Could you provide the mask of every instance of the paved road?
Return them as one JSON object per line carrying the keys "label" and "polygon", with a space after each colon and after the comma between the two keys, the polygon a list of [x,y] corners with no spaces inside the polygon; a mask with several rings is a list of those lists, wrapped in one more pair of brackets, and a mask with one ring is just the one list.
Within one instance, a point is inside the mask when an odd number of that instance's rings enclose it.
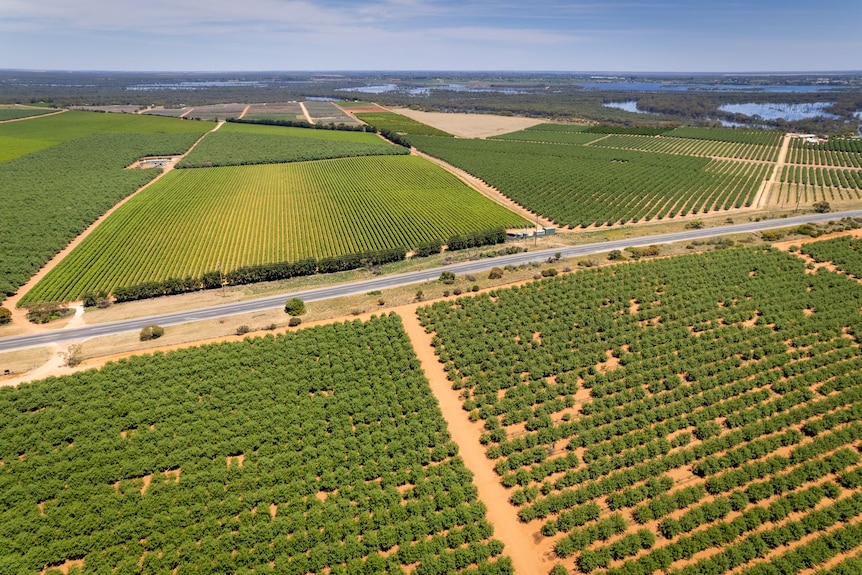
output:
{"label": "paved road", "polygon": [[581,256],[618,249],[709,238],[717,236],[750,232],[839,219],[843,217],[862,217],[862,210],[824,214],[810,214],[782,219],[754,222],[650,236],[534,251],[449,265],[420,271],[398,274],[333,286],[294,292],[195,310],[121,321],[23,336],[0,338],[0,351],[50,344],[84,340],[94,337],[139,330],[150,323],[164,326],[266,310],[282,307],[287,298],[298,297],[307,302],[317,301],[424,282],[438,278],[442,271],[447,270],[459,275],[484,271],[496,266],[514,265],[545,260],[558,252],[564,257]]}

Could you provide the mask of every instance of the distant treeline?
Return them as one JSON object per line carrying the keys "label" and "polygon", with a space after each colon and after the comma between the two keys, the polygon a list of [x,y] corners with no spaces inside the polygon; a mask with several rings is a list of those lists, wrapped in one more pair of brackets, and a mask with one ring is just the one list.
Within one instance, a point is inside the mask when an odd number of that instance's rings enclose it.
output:
{"label": "distant treeline", "polygon": [[[243,285],[320,274],[340,272],[405,260],[408,249],[401,247],[387,250],[344,255],[320,259],[309,258],[293,262],[282,262],[241,267],[223,274],[219,271],[206,272],[201,277],[171,278],[160,281],[150,281],[130,286],[113,288],[112,295],[117,303],[193,292],[230,286]],[[447,251],[504,243],[506,239],[506,230],[501,228],[452,237],[447,241]],[[425,257],[442,251],[443,243],[439,241],[421,243],[414,251],[414,257]]]}

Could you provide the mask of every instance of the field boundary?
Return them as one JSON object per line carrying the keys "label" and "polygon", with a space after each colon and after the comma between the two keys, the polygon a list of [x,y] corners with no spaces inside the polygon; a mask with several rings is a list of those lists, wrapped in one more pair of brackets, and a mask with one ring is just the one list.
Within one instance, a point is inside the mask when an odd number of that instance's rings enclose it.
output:
{"label": "field boundary", "polygon": [[173,157],[171,161],[163,166],[162,172],[153,179],[120,201],[98,218],[76,237],[61,251],[52,258],[17,291],[15,295],[11,296],[1,303],[12,312],[12,323],[23,328],[30,333],[40,331],[38,326],[29,322],[26,317],[27,310],[16,307],[18,302],[49,272],[53,269],[76,247],[88,236],[106,219],[125,203],[159,180],[166,174],[174,169],[175,165],[184,158],[209,134],[219,129],[225,122],[219,122],[210,130],[204,134],[182,155]]}

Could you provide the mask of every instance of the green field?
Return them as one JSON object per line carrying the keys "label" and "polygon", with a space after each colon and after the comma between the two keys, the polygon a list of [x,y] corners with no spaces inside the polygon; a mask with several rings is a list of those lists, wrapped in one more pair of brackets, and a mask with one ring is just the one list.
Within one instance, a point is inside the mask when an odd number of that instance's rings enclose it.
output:
{"label": "green field", "polygon": [[202,133],[212,128],[212,124],[146,116],[81,112],[67,112],[59,115],[0,124],[0,188],[3,192],[4,207],[0,212],[0,294],[10,295],[43,265],[104,212],[157,175],[157,170],[126,170],[125,167],[144,156],[184,153]]}
{"label": "green field", "polygon": [[[657,137],[612,135],[589,146],[411,136],[410,141],[419,149],[459,167],[482,179],[518,203],[564,226],[607,225],[748,206],[761,184],[768,176],[772,167],[765,163],[743,162],[685,155],[610,148],[600,146],[612,138],[633,138],[644,141],[660,141]],[[706,142],[707,145],[741,146],[742,144]],[[667,138],[675,141],[686,142],[679,138]]]}
{"label": "green field", "polygon": [[851,571],[862,548],[862,460],[858,451],[862,440],[862,286],[856,281],[825,270],[809,273],[802,258],[763,247],[719,250],[700,255],[606,267],[459,300],[439,302],[418,311],[470,416],[484,425],[483,444],[522,521],[536,525],[537,541],[553,547],[564,572],[622,575],[664,573],[687,575],[739,573],[762,575],[803,572],[836,560]]}
{"label": "green field", "polygon": [[857,278],[862,278],[862,239],[845,236],[806,244],[802,246],[801,252],[812,257],[817,262],[829,262],[841,271],[851,274]]}
{"label": "green field", "polygon": [[382,112],[380,113],[362,113],[356,114],[356,117],[379,130],[385,130],[399,134],[437,136],[451,136],[450,134],[417,121],[405,116],[391,112]]}
{"label": "green field", "polygon": [[395,146],[372,133],[340,131],[234,123],[227,123],[209,135],[180,163],[178,167],[207,167],[292,162],[357,156],[406,154],[410,151],[401,146]]}
{"label": "green field", "polygon": [[525,220],[481,195],[443,169],[417,156],[354,158],[303,163],[182,170],[173,171],[122,206],[26,295],[22,302],[75,299],[87,291],[113,288],[169,278],[199,277],[220,267],[226,273],[241,266],[326,257],[404,247],[409,249],[432,239],[446,241],[450,236],[501,227],[523,227]]}
{"label": "green field", "polygon": [[820,166],[851,167],[856,168],[862,167],[862,139],[856,138],[833,138],[825,142],[808,142],[799,138],[792,138],[787,163]]}
{"label": "green field", "polygon": [[397,316],[392,315],[262,338],[134,358],[70,376],[0,391],[0,567],[0,573],[28,575],[79,560],[83,573],[156,574],[227,573],[344,575],[362,573],[431,575],[445,573],[512,574],[511,563],[493,534],[471,477],[448,434],[443,417]]}
{"label": "green field", "polygon": [[4,106],[0,105],[0,122],[37,116],[55,112],[56,110],[48,108],[34,108],[14,106]]}

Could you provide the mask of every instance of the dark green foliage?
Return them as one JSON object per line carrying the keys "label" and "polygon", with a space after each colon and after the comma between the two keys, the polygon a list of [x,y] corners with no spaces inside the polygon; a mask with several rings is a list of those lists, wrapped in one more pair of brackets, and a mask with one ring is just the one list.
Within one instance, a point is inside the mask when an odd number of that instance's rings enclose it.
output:
{"label": "dark green foliage", "polygon": [[506,230],[502,228],[495,229],[463,235],[450,237],[446,243],[448,251],[453,251],[475,247],[504,243],[506,240]]}
{"label": "dark green foliage", "polygon": [[82,302],[85,307],[96,307],[100,302],[104,300],[108,297],[108,293],[103,290],[94,292],[90,291],[86,292],[82,295]]}
{"label": "dark green foliage", "polygon": [[426,257],[434,254],[438,254],[442,251],[443,243],[441,240],[431,240],[433,241],[423,242],[416,246],[414,250],[414,257]]}
{"label": "dark green foliage", "polygon": [[38,304],[28,308],[27,319],[33,323],[42,324],[66,317],[75,313],[62,303],[54,302],[48,302],[46,303]]}
{"label": "dark green foliage", "polygon": [[[685,569],[677,563],[711,547],[732,546],[765,523],[782,523],[791,512],[800,518],[788,532],[775,532],[778,540],[795,541],[799,530],[825,524],[819,509],[843,501],[860,485],[858,441],[862,440],[862,352],[856,337],[862,330],[862,288],[856,280],[823,270],[808,275],[803,259],[769,248],[727,248],[702,254],[604,267],[420,308],[417,315],[433,334],[438,354],[468,410],[484,425],[483,443],[523,522],[543,519],[542,534],[550,537],[566,532],[554,545],[558,557],[576,556],[576,566],[585,572],[606,567],[616,575]],[[639,547],[637,527],[628,518],[645,527],[655,521],[666,542],[644,551]],[[583,513],[587,505],[604,500],[610,510],[621,510],[620,524]],[[720,564],[704,563],[699,573],[724,573]],[[853,509],[834,507],[828,517],[858,513]],[[595,542],[615,532],[622,535],[601,546]],[[733,560],[749,556],[739,547]],[[725,553],[712,551],[706,557],[723,558]]]}
{"label": "dark green foliage", "polygon": [[492,532],[469,471],[465,468],[397,315],[296,331],[278,335],[132,358],[66,377],[0,390],[0,525],[0,573],[37,574],[47,565],[60,565],[70,559],[83,558],[85,572],[113,573],[209,573],[283,573],[407,573],[434,573],[513,574],[512,566]]}
{"label": "dark green foliage", "polygon": [[816,213],[827,213],[831,211],[831,207],[829,203],[825,201],[821,201],[819,202],[815,202],[812,207]]}
{"label": "dark green foliage", "polygon": [[139,341],[148,341],[159,338],[163,336],[165,331],[163,327],[154,324],[143,327],[139,334]]}
{"label": "dark green foliage", "polygon": [[9,309],[4,307],[0,307],[0,325],[4,325],[10,323],[12,319],[12,314]]}
{"label": "dark green foliage", "polygon": [[292,298],[286,301],[284,310],[286,314],[293,316],[298,316],[306,314],[306,308],[305,304],[301,299],[297,298]]}

